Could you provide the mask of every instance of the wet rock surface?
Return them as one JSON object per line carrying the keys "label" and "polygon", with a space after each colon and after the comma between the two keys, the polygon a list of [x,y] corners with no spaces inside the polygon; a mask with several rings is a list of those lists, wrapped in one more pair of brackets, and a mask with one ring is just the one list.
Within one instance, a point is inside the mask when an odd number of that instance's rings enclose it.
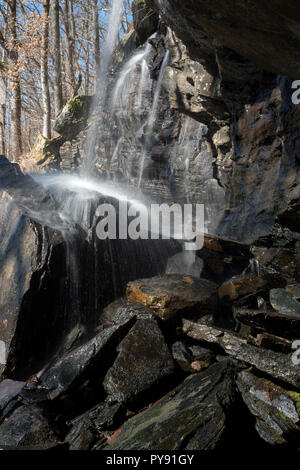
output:
{"label": "wet rock surface", "polygon": [[[97,364],[101,367],[101,362],[105,353],[107,353],[109,345],[111,348],[125,331],[130,328],[130,318],[117,326],[106,329],[100,333],[90,341],[74,350],[69,352],[46,370],[40,377],[40,381],[42,388],[46,390],[52,400],[69,389],[75,380],[79,380],[89,368],[97,368]],[[99,374],[101,377],[101,368]]]}

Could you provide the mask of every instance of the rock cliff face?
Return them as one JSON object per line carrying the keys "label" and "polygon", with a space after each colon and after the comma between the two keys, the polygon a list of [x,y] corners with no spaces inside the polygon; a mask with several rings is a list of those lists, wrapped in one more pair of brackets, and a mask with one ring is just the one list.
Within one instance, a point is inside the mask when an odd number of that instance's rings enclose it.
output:
{"label": "rock cliff face", "polygon": [[[171,51],[171,63],[166,72],[164,83],[171,107],[190,115],[208,125],[211,156],[215,159],[214,170],[218,182],[225,192],[225,212],[221,217],[216,232],[220,234],[250,241],[268,232],[276,215],[280,214],[284,219],[290,211],[295,214],[294,223],[299,222],[299,157],[297,148],[299,113],[299,106],[292,103],[292,78],[297,79],[299,58],[297,27],[299,7],[292,2],[276,2],[271,11],[268,2],[242,2],[185,2],[169,1],[148,3],[161,14],[161,21],[168,26],[164,42]],[[290,58],[285,57],[288,49]]]}

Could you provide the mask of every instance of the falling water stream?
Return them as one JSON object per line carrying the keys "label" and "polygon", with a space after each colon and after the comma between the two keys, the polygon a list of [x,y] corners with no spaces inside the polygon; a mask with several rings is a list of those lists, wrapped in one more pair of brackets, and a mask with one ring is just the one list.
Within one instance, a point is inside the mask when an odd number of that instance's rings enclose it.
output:
{"label": "falling water stream", "polygon": [[[26,213],[43,225],[49,226],[61,232],[66,242],[68,271],[71,286],[69,296],[73,302],[70,308],[78,312],[79,324],[83,309],[93,308],[95,312],[99,311],[99,300],[95,297],[87,308],[81,298],[83,273],[81,266],[85,242],[94,247],[94,254],[88,253],[89,285],[91,292],[97,292],[99,281],[98,250],[100,249],[94,233],[97,204],[109,200],[117,203],[125,201],[139,213],[149,214],[151,200],[143,194],[144,169],[151,160],[152,138],[157,120],[165,70],[169,63],[170,54],[167,50],[161,64],[157,80],[152,79],[148,65],[153,47],[149,40],[128,59],[117,73],[112,74],[111,67],[112,59],[117,39],[123,0],[114,0],[110,16],[97,84],[97,91],[92,108],[89,127],[82,159],[82,164],[77,174],[56,173],[32,175],[35,181],[53,196],[57,209],[55,216],[44,211],[37,212],[30,207],[26,207]],[[120,294],[118,287],[122,265],[122,249],[125,255],[128,271],[139,264],[153,263],[151,275],[161,272],[162,260],[168,258],[168,250],[165,244],[160,241],[160,246],[151,243],[132,249],[132,259],[128,259],[129,245],[117,249],[114,240],[108,240],[106,249],[110,257],[111,272],[109,276],[112,284],[109,290],[114,291],[114,297]],[[170,270],[199,275],[203,266],[198,264],[194,253],[183,253],[172,262]],[[190,163],[189,157],[192,141],[187,125],[182,130],[181,136],[174,151],[186,159],[185,177],[188,181]],[[99,175],[97,168],[98,149],[103,145],[104,137],[109,143],[103,155],[106,160],[106,167],[115,175],[115,169],[122,169],[123,179],[118,181],[115,176],[109,180],[105,174]],[[128,162],[135,167],[135,177],[133,178]],[[78,244],[78,229],[82,241]],[[177,252],[171,249],[170,256]],[[138,266],[135,275],[140,275]],[[136,85],[132,93],[132,84]]]}
{"label": "falling water stream", "polygon": [[151,143],[151,138],[156,117],[157,116],[159,99],[161,91],[163,76],[164,71],[168,63],[169,57],[169,51],[167,51],[164,58],[160,71],[159,76],[154,95],[152,106],[150,110],[146,125],[146,137],[139,171],[138,186],[139,188],[141,185],[146,155],[149,150]]}

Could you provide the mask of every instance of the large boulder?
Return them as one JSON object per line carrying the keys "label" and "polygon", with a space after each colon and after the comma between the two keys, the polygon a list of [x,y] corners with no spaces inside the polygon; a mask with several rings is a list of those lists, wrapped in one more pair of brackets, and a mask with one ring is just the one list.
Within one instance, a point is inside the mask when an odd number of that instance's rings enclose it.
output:
{"label": "large boulder", "polygon": [[159,387],[163,381],[165,381],[171,377],[174,371],[174,364],[170,352],[162,334],[157,324],[156,320],[151,318],[140,318],[120,344],[117,349],[119,353],[117,358],[113,365],[109,370],[104,380],[104,388],[111,398],[119,402],[124,402],[137,400],[142,394],[146,392],[152,387]]}
{"label": "large boulder", "polygon": [[57,117],[55,122],[54,129],[56,133],[63,135],[65,140],[73,140],[78,134],[82,130],[87,126],[91,111],[92,107],[93,100],[93,96],[87,95],[78,95],[67,102],[63,109]]}
{"label": "large boulder", "polygon": [[230,429],[227,425],[227,418],[230,414],[235,398],[235,387],[234,382],[235,368],[229,360],[209,367],[206,371],[189,377],[179,386],[165,397],[148,409],[129,420],[121,428],[110,441],[110,445],[105,450],[211,450],[221,448],[226,444],[226,439],[230,434]]}
{"label": "large boulder", "polygon": [[66,353],[42,374],[40,378],[40,383],[43,389],[47,391],[49,398],[54,399],[70,390],[74,382],[80,383],[81,379],[89,373],[99,374],[99,382],[104,369],[104,365],[107,361],[104,355],[108,354],[109,349],[114,349],[118,343],[120,336],[126,332],[134,320],[132,317],[119,324],[120,325],[103,330],[88,342]]}
{"label": "large boulder", "polygon": [[[167,20],[192,47],[192,52],[202,53],[203,43],[207,35],[214,39],[216,44],[220,44],[251,60],[261,69],[267,70],[276,74],[294,77],[299,76],[300,66],[300,43],[298,33],[300,18],[300,6],[293,1],[277,0],[271,4],[266,0],[252,0],[248,2],[232,0],[227,1],[215,0],[208,2],[204,0],[171,0],[163,3],[156,0],[156,5],[162,12]],[[285,54],[288,49],[289,55]]]}

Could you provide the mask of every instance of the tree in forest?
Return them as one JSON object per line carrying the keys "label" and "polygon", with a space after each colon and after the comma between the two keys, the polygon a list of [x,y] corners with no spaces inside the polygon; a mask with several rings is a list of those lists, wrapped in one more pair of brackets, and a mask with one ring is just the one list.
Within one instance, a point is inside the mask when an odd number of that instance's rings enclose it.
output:
{"label": "tree in forest", "polygon": [[11,109],[11,117],[12,139],[12,152],[16,161],[21,156],[22,150],[22,138],[21,115],[22,108],[21,107],[21,89],[19,63],[19,54],[18,49],[19,49],[17,33],[17,0],[12,0],[8,2],[9,7],[8,22],[9,37],[10,41],[9,50],[9,57],[12,63],[10,77],[12,94]]}
{"label": "tree in forest", "polygon": [[[68,100],[80,93],[94,94],[101,65],[101,53],[104,41],[107,21],[112,0],[0,0],[0,151],[7,154],[10,159],[17,161],[30,153],[37,137],[40,133],[46,138],[50,138],[53,133],[53,124],[57,115]],[[124,13],[120,27],[119,40],[127,29],[131,20],[130,0],[124,0]]]}
{"label": "tree in forest", "polygon": [[57,115],[61,109],[63,105],[62,86],[62,81],[61,58],[61,48],[60,25],[60,9],[59,0],[52,0],[52,30],[54,51],[53,52],[53,88],[54,92],[55,114]]}
{"label": "tree in forest", "polygon": [[43,121],[43,134],[47,139],[51,139],[51,118],[50,101],[49,78],[48,66],[49,46],[49,22],[50,4],[50,0],[43,0],[42,32],[41,55],[41,89],[42,99]]}

